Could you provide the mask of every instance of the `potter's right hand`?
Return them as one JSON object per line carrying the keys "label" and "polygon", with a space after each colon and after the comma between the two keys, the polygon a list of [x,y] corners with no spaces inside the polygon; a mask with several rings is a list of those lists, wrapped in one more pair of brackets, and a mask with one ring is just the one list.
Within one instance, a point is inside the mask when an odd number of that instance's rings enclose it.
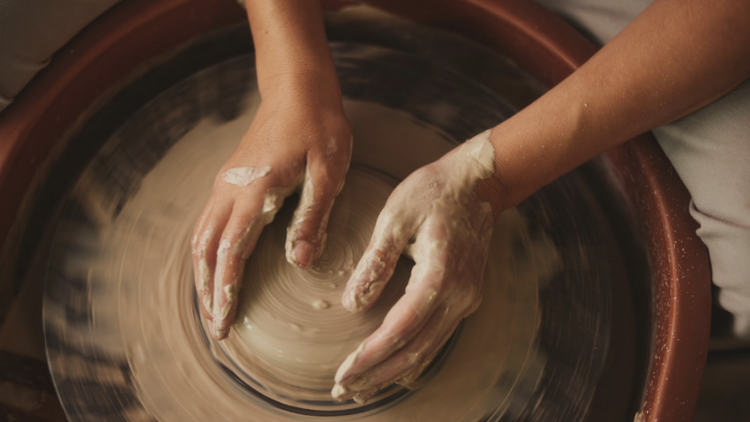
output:
{"label": "potter's right hand", "polygon": [[272,221],[285,198],[301,186],[301,199],[287,233],[286,251],[288,262],[303,269],[309,267],[323,250],[329,213],[335,198],[343,186],[351,154],[351,133],[343,111],[339,91],[325,86],[314,80],[306,83],[295,82],[274,81],[274,89],[267,88],[255,119],[236,151],[218,173],[212,193],[195,226],[192,245],[195,280],[202,314],[208,321],[212,337],[220,340],[226,336],[236,312],[238,291],[241,287],[245,261],[249,257],[264,226]]}
{"label": "potter's right hand", "polygon": [[353,399],[363,403],[379,390],[393,383],[408,385],[419,377],[451,335],[461,320],[479,307],[482,276],[488,253],[494,219],[492,206],[475,195],[476,182],[489,179],[493,173],[494,152],[486,131],[459,147],[438,161],[420,169],[405,179],[392,193],[378,219],[372,239],[351,278],[342,298],[343,305],[350,311],[359,312],[367,309],[375,302],[393,273],[400,254],[407,253],[415,262],[405,293],[387,314],[381,326],[346,359],[337,372],[332,395],[339,400]]}

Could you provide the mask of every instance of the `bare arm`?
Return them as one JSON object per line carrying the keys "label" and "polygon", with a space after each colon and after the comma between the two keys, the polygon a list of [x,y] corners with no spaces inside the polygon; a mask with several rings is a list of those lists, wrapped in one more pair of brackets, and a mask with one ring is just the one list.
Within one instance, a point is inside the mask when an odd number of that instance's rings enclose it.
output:
{"label": "bare arm", "polygon": [[394,268],[398,255],[408,248],[416,264],[404,296],[391,310],[380,328],[349,356],[336,375],[335,398],[365,401],[377,391],[393,383],[409,384],[421,374],[454,330],[459,321],[477,308],[493,219],[546,184],[580,164],[634,136],[679,118],[719,98],[750,76],[750,2],[743,0],[658,0],[574,74],[511,119],[461,145],[442,158],[412,174],[397,187],[379,217],[371,243],[350,280],[342,300],[351,311],[366,309],[378,297]]}
{"label": "bare arm", "polygon": [[320,0],[254,0],[245,2],[256,51],[258,81],[261,94],[265,95],[283,89],[291,95],[294,90],[308,91],[311,85],[316,86],[319,94],[325,92],[321,101],[333,99],[340,105],[340,90],[324,29]]}
{"label": "bare arm", "polygon": [[494,128],[490,138],[495,149],[495,176],[489,183],[481,182],[477,190],[480,197],[491,203],[496,214],[522,200],[544,185],[593,157],[635,136],[678,119],[712,102],[728,92],[750,76],[750,2],[742,0],[657,0],[576,72],[538,100],[512,118]]}

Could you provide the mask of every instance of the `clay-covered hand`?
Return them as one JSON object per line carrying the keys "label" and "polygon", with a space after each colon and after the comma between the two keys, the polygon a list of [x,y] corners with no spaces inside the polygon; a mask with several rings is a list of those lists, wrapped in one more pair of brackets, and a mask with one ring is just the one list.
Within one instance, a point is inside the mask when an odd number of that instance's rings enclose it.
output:
{"label": "clay-covered hand", "polygon": [[415,263],[405,293],[389,312],[381,326],[348,357],[338,370],[332,394],[338,400],[352,399],[363,403],[381,389],[394,383],[408,385],[418,378],[446,342],[462,320],[477,308],[481,300],[480,291],[494,221],[491,205],[479,200],[474,192],[477,181],[490,177],[494,167],[494,150],[488,139],[489,132],[485,132],[460,146],[438,161],[420,169],[404,180],[393,192],[380,215],[371,241],[347,286],[342,299],[343,305],[352,312],[364,311],[377,299],[391,276],[402,252],[411,257]]}
{"label": "clay-covered hand", "polygon": [[219,340],[224,338],[234,319],[237,303],[237,293],[241,286],[245,262],[251,254],[263,227],[271,222],[286,197],[302,186],[300,201],[287,233],[286,249],[287,261],[303,269],[309,267],[322,251],[326,238],[325,232],[329,214],[335,198],[343,186],[351,155],[351,132],[343,112],[340,94],[328,101],[325,93],[316,93],[314,88],[296,86],[288,92],[265,96],[250,128],[237,150],[217,174],[212,193],[195,226],[192,245],[195,280],[202,314],[208,321],[212,336]]}

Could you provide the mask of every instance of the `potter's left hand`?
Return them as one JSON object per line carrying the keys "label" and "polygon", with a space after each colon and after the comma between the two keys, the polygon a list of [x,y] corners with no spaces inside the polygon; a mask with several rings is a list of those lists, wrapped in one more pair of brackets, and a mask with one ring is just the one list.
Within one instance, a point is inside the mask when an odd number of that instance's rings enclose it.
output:
{"label": "potter's left hand", "polygon": [[349,356],[337,372],[332,395],[340,401],[352,399],[362,403],[381,389],[395,383],[407,385],[416,380],[456,329],[460,321],[477,309],[481,300],[480,290],[494,222],[493,213],[490,204],[480,201],[474,191],[477,182],[492,176],[494,152],[486,131],[462,145],[438,161],[420,169],[404,180],[392,193],[378,219],[372,239],[348,284],[342,299],[343,305],[352,312],[363,311],[373,304],[392,275],[400,255],[405,252],[415,263],[405,293],[387,314],[382,325]]}

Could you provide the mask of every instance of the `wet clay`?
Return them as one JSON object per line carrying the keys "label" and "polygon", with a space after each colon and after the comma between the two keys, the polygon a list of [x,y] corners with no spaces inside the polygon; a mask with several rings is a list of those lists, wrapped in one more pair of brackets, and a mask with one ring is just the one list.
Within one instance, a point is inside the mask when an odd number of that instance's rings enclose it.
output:
{"label": "wet clay", "polygon": [[339,365],[352,350],[379,326],[386,313],[402,293],[409,276],[410,264],[404,259],[394,275],[391,286],[375,307],[364,313],[352,314],[341,305],[341,297],[344,287],[367,245],[378,215],[396,182],[384,175],[355,166],[349,171],[345,185],[337,200],[330,217],[327,246],[310,270],[301,270],[285,260],[284,246],[292,208],[286,207],[278,214],[276,220],[265,229],[247,266],[234,330],[236,334],[220,343],[235,363],[267,388],[281,394],[307,399],[324,400],[331,398],[320,392],[328,388]]}
{"label": "wet clay", "polygon": [[[396,421],[433,420],[476,420],[490,411],[507,411],[513,403],[526,402],[547,360],[533,345],[539,322],[537,287],[549,281],[561,263],[553,243],[538,233],[530,233],[524,220],[513,210],[503,214],[497,223],[485,275],[482,306],[461,325],[441,360],[409,391],[397,386],[371,398],[371,410],[360,410],[355,402],[337,403],[329,397],[337,367],[379,324],[392,303],[400,297],[409,274],[409,261],[404,261],[376,305],[365,313],[350,314],[341,307],[341,294],[351,271],[370,238],[375,219],[396,182],[415,169],[436,159],[454,147],[439,130],[417,123],[409,114],[372,104],[348,101],[344,104],[355,138],[351,171],[330,217],[327,247],[313,268],[303,272],[285,261],[286,230],[294,208],[281,208],[274,222],[267,226],[247,266],[243,289],[237,293],[240,309],[226,340],[217,343],[207,335],[208,328],[197,311],[190,246],[193,225],[211,191],[215,175],[231,155],[251,121],[258,101],[257,93],[246,100],[250,105],[245,113],[231,122],[202,121],[185,135],[142,180],[139,189],[101,235],[104,246],[95,260],[82,267],[93,280],[110,280],[105,288],[91,289],[96,335],[110,348],[106,353],[126,356],[132,381],[146,412],[127,416],[131,420],[190,421],[223,420],[276,421],[309,419],[272,403],[314,411],[361,411],[340,420]],[[85,174],[76,189],[77,199],[89,215],[105,217],[109,212],[97,212],[105,188]]]}

